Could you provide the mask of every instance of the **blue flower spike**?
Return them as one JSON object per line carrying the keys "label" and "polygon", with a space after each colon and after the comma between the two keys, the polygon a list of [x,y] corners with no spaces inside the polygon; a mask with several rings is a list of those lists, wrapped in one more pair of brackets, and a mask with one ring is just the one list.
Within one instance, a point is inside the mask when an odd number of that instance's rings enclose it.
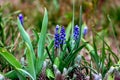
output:
{"label": "blue flower spike", "polygon": [[85,36],[88,32],[88,27],[86,25],[83,30],[83,35]]}
{"label": "blue flower spike", "polygon": [[60,43],[60,39],[59,30],[60,26],[58,25],[56,25],[56,27],[54,37],[54,46],[55,48],[59,48]]}
{"label": "blue flower spike", "polygon": [[19,16],[18,16],[21,23],[23,26],[24,18],[23,16],[20,12]]}
{"label": "blue flower spike", "polygon": [[73,33],[73,37],[75,41],[78,40],[80,34],[80,30],[78,25],[75,25]]}
{"label": "blue flower spike", "polygon": [[62,27],[60,33],[60,43],[62,46],[65,42],[66,38],[65,28],[63,27]]}

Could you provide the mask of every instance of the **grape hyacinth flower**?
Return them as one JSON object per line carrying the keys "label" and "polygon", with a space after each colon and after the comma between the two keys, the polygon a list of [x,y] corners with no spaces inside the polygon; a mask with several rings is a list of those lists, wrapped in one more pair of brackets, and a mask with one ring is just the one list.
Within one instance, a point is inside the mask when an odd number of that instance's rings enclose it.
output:
{"label": "grape hyacinth flower", "polygon": [[55,30],[54,39],[54,46],[55,48],[59,48],[60,43],[60,39],[59,30],[59,25],[57,25]]}
{"label": "grape hyacinth flower", "polygon": [[66,38],[65,28],[63,27],[62,27],[60,33],[60,43],[62,46],[65,42]]}
{"label": "grape hyacinth flower", "polygon": [[73,33],[73,37],[75,41],[78,40],[80,34],[80,30],[78,25],[77,24],[74,28]]}
{"label": "grape hyacinth flower", "polygon": [[18,14],[20,15],[18,17],[22,25],[23,25],[24,20],[22,19],[24,19],[22,14]]}
{"label": "grape hyacinth flower", "polygon": [[85,36],[88,32],[88,27],[86,25],[83,30],[83,35]]}

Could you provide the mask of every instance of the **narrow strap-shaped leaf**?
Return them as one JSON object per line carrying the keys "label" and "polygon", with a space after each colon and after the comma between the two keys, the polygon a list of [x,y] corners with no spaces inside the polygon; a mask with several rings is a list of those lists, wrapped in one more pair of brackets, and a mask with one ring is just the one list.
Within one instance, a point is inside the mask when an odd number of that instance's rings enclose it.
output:
{"label": "narrow strap-shaped leaf", "polygon": [[[47,53],[46,51],[42,58],[41,57],[38,64],[38,57],[36,60],[36,74],[40,75],[39,74],[40,70],[41,72],[43,62],[46,58],[47,57]],[[49,43],[48,48],[49,52],[53,47],[54,50],[53,46],[54,42],[54,40],[51,40],[50,45]],[[53,55],[52,54],[52,56],[53,56]],[[52,57],[52,59],[53,59],[53,58]]]}
{"label": "narrow strap-shaped leaf", "polygon": [[109,48],[105,50],[107,50],[111,53],[117,63],[119,59],[118,57],[112,50],[105,40],[96,32],[95,32],[98,37],[102,40],[103,40],[104,44]]}
{"label": "narrow strap-shaped leaf", "polygon": [[53,60],[50,54],[48,47],[46,45],[46,51],[53,65]]}
{"label": "narrow strap-shaped leaf", "polygon": [[28,66],[28,71],[32,76],[35,80],[36,79],[36,75],[34,63],[32,58],[33,58],[31,54],[30,48],[28,44],[26,42],[27,48],[27,53],[26,54]]}
{"label": "narrow strap-shaped leaf", "polygon": [[80,33],[79,38],[78,39],[77,46],[78,48],[81,41],[81,39],[83,36],[81,35],[83,35],[82,31],[83,33],[82,24],[82,6],[80,6],[79,17],[79,27],[80,31],[79,29]]}
{"label": "narrow strap-shaped leaf", "polygon": [[77,49],[72,53],[65,58],[65,64],[66,62],[65,66],[69,65],[70,62],[75,59],[76,56],[80,50],[86,46],[87,42],[85,43]]}
{"label": "narrow strap-shaped leaf", "polygon": [[21,68],[21,65],[19,61],[10,53],[5,49],[4,48],[0,48],[0,56],[1,56],[11,65],[15,68]]}
{"label": "narrow strap-shaped leaf", "polygon": [[39,36],[36,30],[32,30],[36,39],[37,44],[38,43],[39,37]]}
{"label": "narrow strap-shaped leaf", "polygon": [[66,40],[67,42],[70,36],[70,33],[72,29],[72,23],[70,22],[67,27],[66,32]]}
{"label": "narrow strap-shaped leaf", "polygon": [[35,56],[32,44],[29,36],[25,30],[24,29],[19,19],[20,18],[17,18],[17,22],[20,33],[23,39],[29,46],[32,53],[31,52],[32,58],[35,62]]}
{"label": "narrow strap-shaped leaf", "polygon": [[37,58],[36,61],[36,69],[35,67],[36,71],[36,75],[38,75],[38,77],[41,72],[43,63],[45,59],[44,55],[42,58]]}
{"label": "narrow strap-shaped leaf", "polygon": [[21,80],[26,80],[26,76],[28,75],[32,80],[34,80],[32,76],[26,71],[22,69],[18,68],[15,69],[17,70],[13,70],[8,72],[4,74],[5,77],[10,79],[13,80],[17,79],[18,78]]}
{"label": "narrow strap-shaped leaf", "polygon": [[[99,60],[101,58],[99,58],[97,50],[97,47],[95,43],[95,38],[93,36],[93,45],[94,51],[91,51],[95,53],[95,54],[91,56],[94,60],[96,63],[98,69],[99,71],[99,63],[100,65]],[[90,53],[91,53],[91,52],[90,51]]]}
{"label": "narrow strap-shaped leaf", "polygon": [[19,68],[17,68],[17,71],[21,72],[25,75],[27,75],[33,80],[35,80],[32,76],[31,74],[24,70]]}
{"label": "narrow strap-shaped leaf", "polygon": [[38,58],[42,57],[42,56],[44,52],[44,48],[46,36],[47,29],[48,21],[48,14],[46,8],[45,9],[44,16],[42,24],[42,27],[39,39],[38,44]]}
{"label": "narrow strap-shaped leaf", "polygon": [[17,78],[18,78],[18,77],[15,70],[12,70],[4,74],[5,77],[13,80]]}
{"label": "narrow strap-shaped leaf", "polygon": [[[93,41],[93,44],[94,44],[94,48],[89,44],[86,45],[86,48],[89,51],[92,58],[95,62],[97,66],[98,69],[98,63],[99,63],[99,60],[98,59],[99,59],[98,54],[97,54],[97,49],[95,44],[94,41]],[[83,42],[87,42],[82,38],[82,40]],[[94,40],[94,39],[93,40]]]}
{"label": "narrow strap-shaped leaf", "polygon": [[[104,68],[105,70],[104,64],[106,57],[105,48],[105,44],[103,40],[102,54],[101,60],[102,70],[103,70],[102,73],[103,77],[105,75],[104,72]],[[103,38],[104,40],[104,35]]]}
{"label": "narrow strap-shaped leaf", "polygon": [[19,79],[20,80],[26,80],[26,76],[24,75],[20,72],[16,70],[16,73]]}
{"label": "narrow strap-shaped leaf", "polygon": [[73,10],[72,14],[73,12],[72,21],[72,26],[71,24],[72,28],[72,36],[70,37],[71,41],[71,45],[72,49],[74,48],[73,37],[74,27],[74,23],[75,11],[75,0],[73,0]]}
{"label": "narrow strap-shaped leaf", "polygon": [[48,21],[48,14],[46,8],[45,9],[44,16],[42,24],[42,27],[39,39],[38,44],[38,55],[37,53],[38,57],[36,60],[36,74],[39,74],[42,68],[42,65],[45,58],[44,55],[44,48],[46,36],[47,29]]}

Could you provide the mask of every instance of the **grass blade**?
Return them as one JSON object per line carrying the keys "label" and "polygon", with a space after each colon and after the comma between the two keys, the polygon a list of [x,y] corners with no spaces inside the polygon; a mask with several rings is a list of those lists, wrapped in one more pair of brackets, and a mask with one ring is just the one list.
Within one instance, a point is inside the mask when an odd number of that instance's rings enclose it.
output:
{"label": "grass blade", "polygon": [[110,25],[112,28],[113,35],[116,42],[116,44],[115,42],[118,52],[120,53],[119,41],[118,43],[117,38],[117,34],[116,36],[117,32],[116,31],[115,26],[112,21],[109,15],[107,15],[108,19],[110,23]]}
{"label": "grass blade", "polygon": [[115,62],[118,62],[119,58],[118,57],[112,50],[108,44],[106,42],[99,34],[95,32],[98,37],[102,40],[103,40],[104,43],[107,47],[106,51],[107,50],[111,53],[115,60]]}
{"label": "grass blade", "polygon": [[[105,45],[103,40],[102,54],[101,60],[101,64],[102,74],[103,78],[105,74],[104,75],[105,70],[104,63],[106,58],[105,49]],[[103,39],[104,41],[104,37],[103,35]]]}
{"label": "grass blade", "polygon": [[50,54],[48,47],[46,45],[46,51],[53,65],[53,60]]}
{"label": "grass blade", "polygon": [[95,38],[93,36],[93,43],[94,53],[96,54],[92,55],[91,55],[94,60],[94,62],[96,62],[97,69],[99,70],[99,61],[100,59],[98,55],[97,48],[95,42]]}

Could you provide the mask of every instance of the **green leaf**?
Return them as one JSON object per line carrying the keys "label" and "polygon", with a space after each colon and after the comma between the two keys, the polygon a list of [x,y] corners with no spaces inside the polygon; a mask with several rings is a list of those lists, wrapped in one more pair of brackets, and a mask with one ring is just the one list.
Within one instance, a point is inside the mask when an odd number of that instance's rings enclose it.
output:
{"label": "green leaf", "polygon": [[[103,40],[102,54],[101,61],[101,63],[102,67],[101,65],[102,70],[102,74],[103,78],[105,74],[105,65],[104,67],[105,62],[104,64],[106,58],[105,49],[105,45]],[[104,40],[104,37],[103,38]]]}
{"label": "green leaf", "polygon": [[17,77],[18,79],[18,77],[15,70],[11,70],[13,71],[10,71],[4,74],[4,76],[10,79],[15,80]]}
{"label": "green leaf", "polygon": [[[81,30],[82,24],[82,6],[80,6],[79,18],[79,21],[80,33],[82,29]],[[80,35],[81,37],[81,34]]]}
{"label": "green leaf", "polygon": [[33,58],[31,54],[30,48],[28,44],[26,42],[27,48],[27,54],[26,52],[27,61],[28,65],[27,63],[28,71],[32,76],[33,77],[35,78],[33,79],[36,79],[36,75],[34,63],[32,58]]}
{"label": "green leaf", "polygon": [[35,56],[32,44],[29,36],[25,30],[24,29],[19,19],[20,18],[17,18],[17,22],[20,33],[24,41],[29,45],[32,57],[33,61],[35,61]]}
{"label": "green leaf", "polygon": [[53,37],[53,34],[47,33],[46,39],[47,37],[46,43],[49,44],[51,42],[52,38],[50,37]]}
{"label": "green leaf", "polygon": [[[97,49],[95,44],[94,41],[93,41],[93,44],[94,44],[94,48],[89,44],[86,45],[86,48],[89,51],[92,58],[95,62],[98,68],[99,60],[98,59],[100,59],[98,58]],[[82,38],[82,40],[83,42],[87,42]],[[94,39],[93,40],[94,40]]]}
{"label": "green leaf", "polygon": [[72,23],[71,28],[72,26],[72,32],[70,37],[71,45],[72,51],[74,47],[73,39],[73,35],[74,27],[74,23],[75,11],[75,1],[73,0],[73,9],[72,13],[73,13],[72,19]]}
{"label": "green leaf", "polygon": [[24,74],[24,75],[28,75],[32,80],[37,80],[33,78],[31,74],[24,70],[19,68],[17,68],[17,72],[18,71]]}
{"label": "green leaf", "polygon": [[64,63],[65,61],[65,65],[63,66],[68,67],[69,64],[74,61],[75,58],[79,51],[86,46],[87,43],[84,43],[84,44],[71,53],[69,53],[69,55],[65,58]]}
{"label": "green leaf", "polygon": [[58,57],[56,57],[54,61],[54,63],[58,68],[60,64],[60,61]]}
{"label": "green leaf", "polygon": [[46,51],[53,65],[53,60],[50,54],[48,47],[46,45]]}
{"label": "green leaf", "polygon": [[39,36],[36,30],[32,30],[35,36],[36,40],[36,41],[38,44]]}
{"label": "green leaf", "polygon": [[66,40],[67,42],[70,36],[70,34],[72,27],[72,23],[70,22],[67,27],[66,32]]}
{"label": "green leaf", "polygon": [[79,19],[79,27],[80,31],[79,29],[80,33],[77,43],[77,46],[78,48],[81,41],[81,39],[83,36],[83,32],[82,19],[82,6],[80,6]]}
{"label": "green leaf", "polygon": [[[37,61],[36,64],[36,74],[40,74],[38,73],[40,72],[42,67],[41,67],[45,58],[44,56],[43,58],[44,54],[43,56],[44,52],[44,48],[46,36],[47,29],[48,21],[48,14],[46,8],[45,9],[44,16],[42,24],[42,27],[39,39],[38,44],[38,57],[36,61]],[[41,66],[40,67],[40,65],[41,65]]]}
{"label": "green leaf", "polygon": [[119,53],[120,53],[119,43],[117,39],[117,32],[115,27],[115,23],[114,25],[113,22],[108,14],[107,16],[110,23],[111,28],[112,26],[113,37],[114,35],[115,44]]}
{"label": "green leaf", "polygon": [[42,27],[39,39],[38,44],[38,58],[42,57],[42,56],[44,52],[44,48],[46,36],[47,29],[48,21],[48,14],[46,9],[45,7],[44,19],[43,17]]}
{"label": "green leaf", "polygon": [[51,78],[55,78],[55,77],[51,69],[47,69],[46,72],[47,77],[50,79]]}
{"label": "green leaf", "polygon": [[[95,42],[95,38],[93,36],[93,45],[94,51],[90,52],[91,53],[91,57],[95,60],[93,61],[96,62],[97,69],[99,70],[100,65],[99,67],[100,62],[99,64],[100,57],[98,55],[97,48]],[[94,56],[93,54],[94,52]]]}
{"label": "green leaf", "polygon": [[8,72],[4,74],[5,76],[6,77],[12,80],[16,80],[18,78],[21,80],[26,80],[26,75],[22,75],[24,74],[22,72],[18,70],[18,68],[15,69],[17,70],[13,70]]}
{"label": "green leaf", "polygon": [[44,60],[45,60],[46,56],[41,57],[43,58],[37,58],[36,61],[36,75],[39,75],[41,72]]}
{"label": "green leaf", "polygon": [[0,46],[4,46],[4,45],[0,39]]}
{"label": "green leaf", "polygon": [[11,65],[15,68],[21,68],[21,65],[19,61],[10,53],[5,49],[4,48],[0,48],[0,56],[1,56]]}
{"label": "green leaf", "polygon": [[119,59],[117,55],[114,53],[110,47],[102,37],[97,33],[95,34],[102,40],[103,40],[104,43],[107,47],[106,51],[107,49],[110,53],[111,55],[112,53],[112,57],[113,56],[116,63],[117,63]]}
{"label": "green leaf", "polygon": [[[43,63],[43,62],[46,58],[47,57],[47,53],[46,51],[42,58],[39,59],[41,60],[38,60],[38,57],[36,60],[36,74],[37,74],[41,71]],[[49,52],[51,49],[51,48],[55,49],[53,48],[54,40],[51,40],[50,45],[49,43],[48,48]],[[39,61],[39,65],[38,62]],[[39,72],[38,70],[39,68]],[[53,58],[53,57],[52,56],[52,58]]]}
{"label": "green leaf", "polygon": [[114,76],[115,77],[113,74],[109,74],[108,76],[108,80],[114,80]]}
{"label": "green leaf", "polygon": [[20,72],[16,70],[16,73],[19,79],[20,80],[26,80],[26,76],[24,75]]}
{"label": "green leaf", "polygon": [[[46,33],[47,33],[47,25],[48,25],[48,14],[46,8],[45,8],[44,17],[43,16],[42,29],[41,29],[40,37],[39,37],[39,41],[38,41],[38,59],[36,60],[37,62],[36,62],[36,72],[38,74],[40,73],[41,69],[42,68],[43,62],[46,56],[44,56],[44,45],[45,45]],[[44,57],[43,57],[44,56]]]}
{"label": "green leaf", "polygon": [[[54,47],[54,40],[51,40],[50,43],[47,48],[48,48],[49,53],[51,49],[54,49],[53,45]],[[45,52],[44,56],[48,57],[47,56],[47,52]],[[54,54],[51,54],[53,60],[53,58]]]}

